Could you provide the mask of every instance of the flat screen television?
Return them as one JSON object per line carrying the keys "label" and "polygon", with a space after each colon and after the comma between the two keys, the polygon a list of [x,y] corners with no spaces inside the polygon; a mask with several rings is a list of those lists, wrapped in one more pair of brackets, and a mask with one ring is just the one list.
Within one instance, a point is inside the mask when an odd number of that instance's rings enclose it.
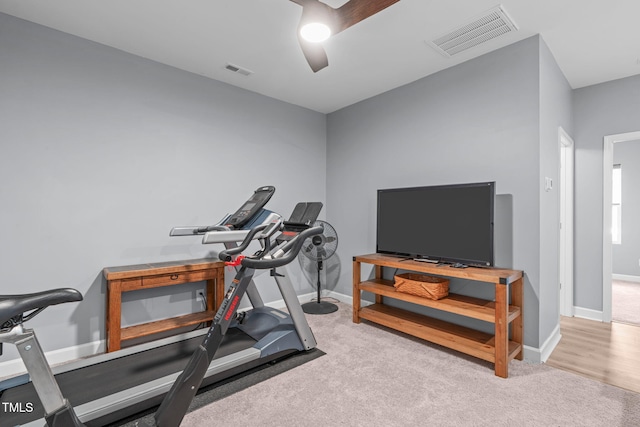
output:
{"label": "flat screen television", "polygon": [[439,262],[454,263],[473,266],[494,266],[494,220],[495,182],[478,183],[387,189],[379,189],[377,195],[377,218],[376,251],[380,253],[396,255]]}

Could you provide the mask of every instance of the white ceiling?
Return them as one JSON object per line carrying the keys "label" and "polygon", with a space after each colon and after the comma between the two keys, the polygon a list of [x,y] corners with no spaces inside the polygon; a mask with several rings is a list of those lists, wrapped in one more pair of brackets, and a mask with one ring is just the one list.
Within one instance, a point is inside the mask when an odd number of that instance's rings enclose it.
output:
{"label": "white ceiling", "polygon": [[[302,10],[300,6],[287,0],[0,0],[0,11],[18,17],[226,83],[324,113],[328,113],[536,34],[541,34],[572,87],[577,88],[634,75],[640,74],[640,0],[403,0],[346,30],[324,43],[329,59],[329,67],[313,74],[300,51],[295,33]],[[447,59],[426,43],[468,22],[499,4],[520,29]],[[254,73],[247,77],[225,70],[228,62],[250,70]],[[332,7],[339,7],[346,0],[325,0]]]}

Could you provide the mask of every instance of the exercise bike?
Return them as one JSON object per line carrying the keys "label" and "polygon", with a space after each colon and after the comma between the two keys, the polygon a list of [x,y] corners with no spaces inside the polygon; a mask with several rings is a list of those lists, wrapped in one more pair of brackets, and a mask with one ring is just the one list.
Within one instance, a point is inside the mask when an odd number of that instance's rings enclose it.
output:
{"label": "exercise bike", "polygon": [[[320,227],[308,228],[312,221],[290,223],[277,220],[251,229],[239,247],[223,251],[219,255],[222,260],[229,261],[230,257],[245,250],[254,239],[260,241],[261,249],[252,256],[238,259],[240,268],[219,309],[208,332],[185,369],[174,382],[156,415],[156,421],[159,426],[177,426],[181,421],[194,395],[211,369],[211,362],[224,339],[230,327],[255,329],[255,324],[269,315],[268,308],[235,318],[239,302],[249,286],[256,269],[270,269],[280,287],[291,316],[281,313],[274,317],[290,318],[273,328],[262,326],[262,338],[258,341],[265,341],[259,350],[254,349],[242,355],[250,360],[271,356],[278,357],[283,354],[280,348],[286,348],[287,352],[307,350],[315,348],[315,340],[307,324],[292,286],[282,286],[277,279],[282,276],[275,269],[289,263],[295,258],[306,238],[323,232]],[[25,295],[0,296],[0,341],[16,345],[29,373],[36,392],[42,403],[47,426],[83,426],[83,415],[78,416],[69,401],[64,398],[32,330],[24,329],[23,324],[50,305],[81,301],[82,297],[78,291],[71,289],[58,289],[49,291]],[[277,231],[281,231],[280,236],[273,239]],[[252,356],[257,350],[258,356]]]}

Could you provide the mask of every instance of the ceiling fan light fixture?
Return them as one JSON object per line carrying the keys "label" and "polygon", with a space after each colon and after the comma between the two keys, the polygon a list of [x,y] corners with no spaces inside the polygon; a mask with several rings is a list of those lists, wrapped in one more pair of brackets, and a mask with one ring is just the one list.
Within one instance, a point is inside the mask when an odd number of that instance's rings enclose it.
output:
{"label": "ceiling fan light fixture", "polygon": [[342,6],[335,8],[319,0],[289,0],[294,3],[302,6],[302,12],[297,29],[297,39],[306,60],[314,73],[328,66],[328,58],[323,46],[320,42],[325,40],[334,35],[338,34],[348,28],[400,1],[400,0],[342,0]]}
{"label": "ceiling fan light fixture", "polygon": [[311,22],[302,26],[300,30],[300,34],[303,39],[309,42],[315,43],[319,43],[324,41],[328,39],[331,35],[331,31],[330,27],[326,24],[321,22]]}

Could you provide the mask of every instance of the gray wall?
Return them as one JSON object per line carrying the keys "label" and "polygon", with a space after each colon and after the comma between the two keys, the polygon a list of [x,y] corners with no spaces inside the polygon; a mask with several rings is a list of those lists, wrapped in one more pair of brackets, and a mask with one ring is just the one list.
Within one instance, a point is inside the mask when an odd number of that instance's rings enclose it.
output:
{"label": "gray wall", "polygon": [[599,311],[603,311],[602,254],[602,227],[603,185],[602,181],[603,149],[603,138],[608,135],[640,131],[640,76],[636,76],[574,90],[573,96],[575,157],[575,255],[574,278],[575,287],[574,306]]}
{"label": "gray wall", "polygon": [[[202,247],[198,241],[171,239],[166,235],[172,225],[212,223],[244,201],[257,186],[270,184],[278,189],[269,207],[287,216],[297,200],[326,200],[326,219],[336,227],[340,236],[337,292],[351,295],[351,256],[375,251],[376,190],[380,188],[496,180],[498,193],[510,200],[512,234],[510,267],[525,270],[525,344],[538,348],[557,324],[557,230],[558,192],[542,190],[545,176],[558,183],[557,126],[563,126],[576,142],[575,306],[601,311],[602,139],[605,135],[640,130],[640,76],[571,91],[541,37],[534,37],[327,115],[316,113],[0,14],[0,180],[0,219],[5,227],[0,263],[5,272],[0,293],[30,292],[58,286],[74,286],[86,295],[83,304],[50,308],[31,322],[40,331],[46,351],[103,339],[105,286],[100,271],[106,266],[206,256],[220,248]],[[179,309],[190,309],[196,288],[188,288],[183,295],[131,298],[125,322],[135,323],[166,309],[168,300]],[[257,278],[268,299],[278,298],[265,277]],[[312,289],[300,280],[296,290],[307,292]],[[16,357],[9,348],[0,361]],[[474,284],[457,284],[473,293]]]}
{"label": "gray wall", "polygon": [[[540,341],[539,321],[540,275],[541,231],[540,202],[541,147],[540,98],[540,44],[538,36],[523,41],[335,112],[328,115],[327,144],[327,218],[340,232],[339,256],[343,267],[337,290],[348,295],[352,293],[351,259],[353,255],[375,252],[376,189],[386,188],[484,181],[497,181],[497,193],[512,195],[513,208],[513,266],[505,266],[525,270],[525,344],[537,348]],[[556,72],[545,70],[547,76]],[[469,292],[475,286],[467,284]]]}
{"label": "gray wall", "polygon": [[614,150],[613,154],[614,164],[620,164],[622,172],[622,207],[621,244],[614,244],[612,250],[612,270],[614,274],[626,275],[640,277],[640,271],[640,195],[637,191],[640,187],[640,141],[627,141],[614,144]]}
{"label": "gray wall", "polygon": [[[538,189],[540,201],[540,343],[545,341],[559,324],[559,239],[560,207],[559,203],[560,181],[559,176],[560,160],[559,126],[563,128],[568,134],[572,135],[572,90],[544,41],[541,38],[540,49],[540,172]],[[551,191],[545,191],[545,177],[552,178],[553,186]]]}
{"label": "gray wall", "polygon": [[[56,287],[75,287],[86,296],[82,303],[51,307],[29,323],[38,330],[45,352],[104,339],[105,285],[102,275],[102,267],[201,257],[221,249],[218,245],[202,246],[199,239],[168,238],[171,226],[215,223],[227,212],[236,210],[260,185],[273,185],[278,189],[268,207],[288,217],[297,201],[325,201],[326,145],[326,116],[321,114],[188,73],[91,42],[0,14],[0,223],[3,227],[0,254],[0,294],[34,292]],[[123,322],[132,323],[156,317],[170,309],[190,310],[196,288],[187,288],[182,292],[164,291],[151,298],[129,294]],[[267,273],[257,279],[267,302],[281,299]],[[17,353],[7,345],[0,362],[17,358]],[[297,289],[303,293],[311,292],[313,287],[300,283]]]}

